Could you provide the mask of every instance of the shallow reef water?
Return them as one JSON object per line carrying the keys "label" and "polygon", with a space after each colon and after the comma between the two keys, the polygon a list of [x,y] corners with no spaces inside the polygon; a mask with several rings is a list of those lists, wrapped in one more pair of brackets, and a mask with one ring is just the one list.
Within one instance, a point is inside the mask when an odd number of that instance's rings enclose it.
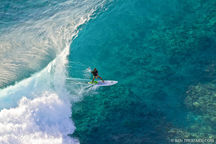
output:
{"label": "shallow reef water", "polygon": [[[114,1],[107,11],[101,14],[95,19],[91,20],[82,30],[72,44],[69,59],[74,62],[79,62],[85,66],[72,69],[71,67],[69,75],[83,77],[76,69],[84,69],[83,67],[96,67],[99,69],[99,73],[104,79],[119,80],[118,84],[111,87],[98,88],[96,93],[92,92],[85,95],[82,101],[77,103],[72,107],[73,113],[72,117],[77,128],[74,135],[79,138],[81,143],[95,144],[110,143],[142,144],[143,143],[169,143],[170,139],[179,138],[210,138],[215,137],[215,97],[216,87],[214,82],[216,75],[215,67],[216,63],[216,17],[215,13],[216,1],[190,0],[147,0],[120,1]],[[74,66],[72,62],[68,65]]]}

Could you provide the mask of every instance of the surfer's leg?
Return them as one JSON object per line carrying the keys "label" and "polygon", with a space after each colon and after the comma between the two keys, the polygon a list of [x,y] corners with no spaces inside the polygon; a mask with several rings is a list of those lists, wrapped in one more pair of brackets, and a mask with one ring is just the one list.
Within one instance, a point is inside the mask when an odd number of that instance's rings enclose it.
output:
{"label": "surfer's leg", "polygon": [[104,81],[99,75],[98,77],[104,82]]}
{"label": "surfer's leg", "polygon": [[95,76],[93,76],[92,84],[94,82]]}

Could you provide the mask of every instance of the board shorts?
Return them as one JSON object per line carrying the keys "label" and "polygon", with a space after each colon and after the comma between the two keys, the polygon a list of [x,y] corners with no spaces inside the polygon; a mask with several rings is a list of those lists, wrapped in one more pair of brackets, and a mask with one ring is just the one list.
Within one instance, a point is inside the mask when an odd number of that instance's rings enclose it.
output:
{"label": "board shorts", "polygon": [[97,78],[99,75],[97,74],[98,75],[92,75]]}

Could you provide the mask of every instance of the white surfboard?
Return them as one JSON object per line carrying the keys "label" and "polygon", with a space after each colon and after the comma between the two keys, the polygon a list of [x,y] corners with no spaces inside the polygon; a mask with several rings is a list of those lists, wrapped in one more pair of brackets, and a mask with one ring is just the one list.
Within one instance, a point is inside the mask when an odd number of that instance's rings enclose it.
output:
{"label": "white surfboard", "polygon": [[104,82],[100,81],[95,81],[92,83],[93,82],[88,82],[88,84],[96,86],[110,86],[118,83],[118,81],[106,80]]}

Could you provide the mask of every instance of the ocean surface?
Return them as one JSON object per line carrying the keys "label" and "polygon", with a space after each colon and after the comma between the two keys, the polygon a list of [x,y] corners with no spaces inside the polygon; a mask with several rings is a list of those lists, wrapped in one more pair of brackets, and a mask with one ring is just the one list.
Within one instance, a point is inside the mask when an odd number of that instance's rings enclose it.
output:
{"label": "ocean surface", "polygon": [[[55,1],[43,0],[18,0],[1,0],[0,5],[0,132],[0,144],[7,144],[120,144],[162,144],[192,142],[193,140],[205,143],[214,143],[216,139],[216,1],[212,0],[86,0],[59,0]],[[95,87],[88,84],[92,77],[89,69],[93,70],[94,68],[98,69],[100,76],[105,80],[112,80],[119,81],[116,85],[105,87]]]}

